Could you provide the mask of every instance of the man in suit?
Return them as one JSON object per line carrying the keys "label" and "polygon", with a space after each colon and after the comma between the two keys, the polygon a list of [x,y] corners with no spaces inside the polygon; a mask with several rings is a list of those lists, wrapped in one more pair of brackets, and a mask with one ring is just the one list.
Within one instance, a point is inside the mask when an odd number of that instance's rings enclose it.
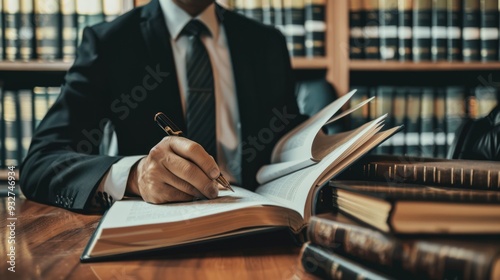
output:
{"label": "man in suit", "polygon": [[[94,207],[106,207],[101,203],[121,199],[124,195],[139,196],[151,203],[186,201],[201,197],[214,198],[218,195],[218,186],[214,180],[221,172],[233,183],[252,190],[256,187],[255,174],[259,167],[269,162],[271,150],[278,139],[302,120],[294,98],[291,66],[284,38],[278,31],[224,9],[210,0],[153,0],[148,5],[133,10],[113,21],[86,28],[74,64],[67,73],[58,99],[36,131],[28,155],[21,168],[21,185],[24,193],[29,199],[78,211],[87,211]],[[177,137],[166,137],[153,120],[156,113],[162,111],[184,131],[190,133],[186,119],[189,119],[189,95],[192,89],[190,73],[193,64],[186,63],[196,40],[202,41],[204,51],[210,59],[215,101],[215,153],[209,154],[206,147],[185,138]],[[118,156],[101,155],[99,149],[104,129],[108,122],[113,124],[118,140]],[[201,31],[195,35],[188,32],[193,20]]]}

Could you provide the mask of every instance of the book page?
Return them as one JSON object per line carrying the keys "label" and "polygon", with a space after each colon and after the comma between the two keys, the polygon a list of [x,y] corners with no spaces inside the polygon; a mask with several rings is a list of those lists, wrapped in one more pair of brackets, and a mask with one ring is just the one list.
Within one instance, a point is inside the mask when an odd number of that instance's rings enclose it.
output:
{"label": "book page", "polygon": [[333,151],[316,164],[297,171],[269,182],[257,188],[256,192],[276,202],[294,210],[301,214],[305,219],[305,207],[308,197],[309,192],[316,184],[322,174],[333,168],[337,159],[345,157],[345,153],[349,151],[354,146],[360,145],[360,141],[370,141],[370,137],[366,137],[374,134],[374,131],[378,130],[386,115],[384,115],[366,124],[344,144],[337,149]]}
{"label": "book page", "polygon": [[258,184],[263,184],[267,182],[283,176],[311,165],[317,163],[311,159],[302,160],[290,161],[272,164],[262,166],[257,173],[256,177]]}
{"label": "book page", "polygon": [[312,158],[311,147],[316,136],[323,126],[335,113],[339,111],[344,104],[350,99],[355,92],[354,90],[339,98],[330,104],[306,121],[282,137],[273,150],[271,161],[271,163],[275,163],[288,161],[292,161],[301,159]]}
{"label": "book page", "polygon": [[211,215],[252,206],[267,205],[282,206],[275,202],[257,194],[242,188],[232,186],[235,192],[227,191],[220,191],[218,198],[211,200],[201,200],[189,202],[185,202],[164,204],[150,204],[142,200],[136,199],[116,201],[107,213],[104,221],[103,228],[113,228],[152,224],[184,221],[188,224],[190,219]]}

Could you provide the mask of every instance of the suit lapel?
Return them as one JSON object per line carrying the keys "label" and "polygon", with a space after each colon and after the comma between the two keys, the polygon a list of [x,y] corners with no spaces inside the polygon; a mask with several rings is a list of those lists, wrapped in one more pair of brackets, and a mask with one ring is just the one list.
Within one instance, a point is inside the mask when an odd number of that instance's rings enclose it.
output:
{"label": "suit lapel", "polygon": [[164,113],[168,115],[182,130],[185,130],[185,122],[180,97],[180,93],[174,58],[173,57],[172,47],[169,41],[170,35],[166,27],[163,13],[159,4],[158,0],[153,0],[144,7],[141,16],[141,30],[147,49],[149,56],[149,66],[155,70],[158,65],[162,71],[167,72],[171,74],[166,81],[161,84],[158,93],[166,97],[157,100],[165,100]]}

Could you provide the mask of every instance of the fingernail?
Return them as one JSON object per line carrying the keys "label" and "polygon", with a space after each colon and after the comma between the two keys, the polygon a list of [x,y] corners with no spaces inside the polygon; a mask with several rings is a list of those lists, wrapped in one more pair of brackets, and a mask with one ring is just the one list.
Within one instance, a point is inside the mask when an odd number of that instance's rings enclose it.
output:
{"label": "fingernail", "polygon": [[213,169],[210,173],[211,178],[214,179],[218,178],[220,174],[220,171],[217,169]]}
{"label": "fingernail", "polygon": [[207,197],[210,199],[213,199],[217,197],[218,195],[218,188],[217,183],[212,181],[205,187],[207,193]]}

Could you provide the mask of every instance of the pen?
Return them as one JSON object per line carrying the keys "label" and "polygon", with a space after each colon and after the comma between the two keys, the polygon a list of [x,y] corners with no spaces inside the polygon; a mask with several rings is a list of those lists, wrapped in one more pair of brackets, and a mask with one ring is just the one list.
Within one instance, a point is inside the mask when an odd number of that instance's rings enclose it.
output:
{"label": "pen", "polygon": [[[154,119],[156,122],[168,135],[173,136],[179,136],[183,137],[183,133],[182,132],[164,113],[160,112],[159,112],[155,115]],[[219,184],[220,184],[225,188],[230,190],[234,192],[229,183],[224,177],[221,172],[219,176],[216,180]]]}

